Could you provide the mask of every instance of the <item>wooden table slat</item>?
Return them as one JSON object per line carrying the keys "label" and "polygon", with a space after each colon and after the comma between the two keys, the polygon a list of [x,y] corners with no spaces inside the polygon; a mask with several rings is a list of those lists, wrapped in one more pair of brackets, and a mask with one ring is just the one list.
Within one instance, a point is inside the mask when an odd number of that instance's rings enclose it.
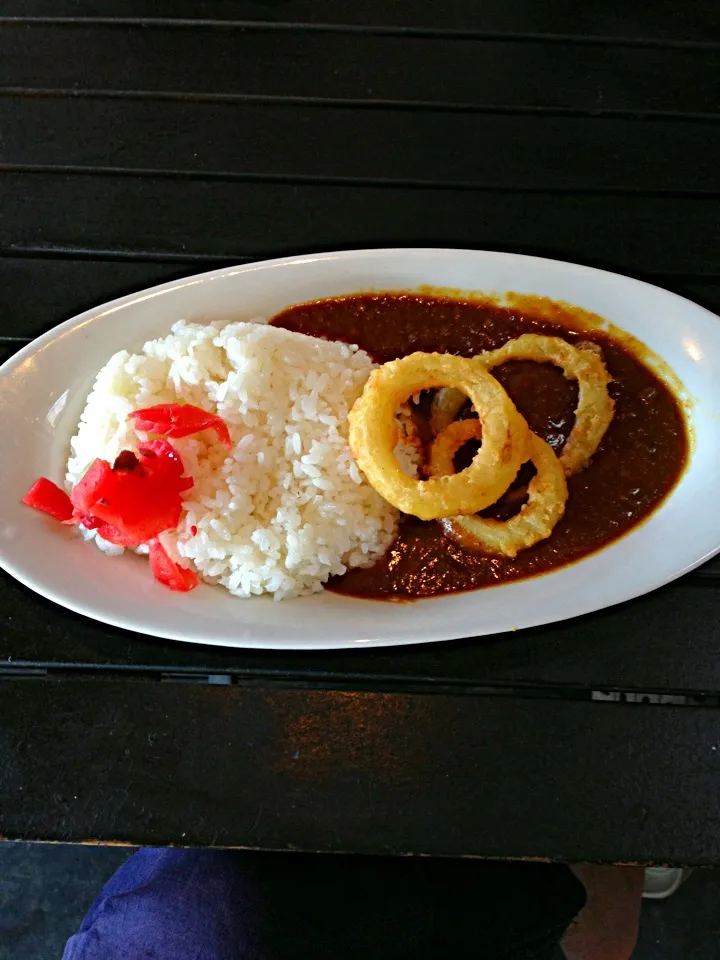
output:
{"label": "wooden table slat", "polygon": [[421,199],[413,188],[198,181],[191,191],[183,179],[157,177],[7,173],[0,177],[0,247],[11,253],[13,243],[76,245],[90,248],[210,254],[230,260],[251,255],[275,256],[294,251],[389,245],[471,246],[492,249],[512,249],[566,260],[569,249],[576,259],[617,264],[629,272],[684,272],[720,274],[720,246],[716,243],[720,199],[628,196],[617,202],[605,196],[423,189]]}
{"label": "wooden table slat", "polygon": [[[298,106],[274,106],[86,99],[0,98],[0,127],[7,131],[0,144],[0,166],[75,167],[90,173],[97,167],[110,171],[169,171],[177,175],[300,180],[431,185],[442,188],[532,189],[545,192],[719,193],[717,173],[720,162],[720,128],[710,123],[615,120],[596,121],[572,117],[526,117],[521,124],[513,116],[375,110],[360,114],[349,108],[317,109]],[[70,142],[64,131],[75,131]],[[132,138],[122,133],[133,129]]]}
{"label": "wooden table slat", "polygon": [[[0,767],[4,799],[1,827],[4,837],[53,840],[111,840],[154,845],[168,842],[290,850],[499,857],[535,857],[574,861],[611,859],[705,864],[720,861],[720,815],[715,804],[698,805],[697,796],[714,797],[720,768],[720,713],[716,710],[499,698],[341,693],[139,683],[28,680],[19,682],[0,681],[0,723],[3,733]],[[662,749],[647,751],[647,743],[662,744]]]}
{"label": "wooden table slat", "polygon": [[5,25],[0,31],[0,87],[67,90],[76,98],[88,90],[183,94],[187,97],[202,96],[283,97],[362,102],[377,106],[386,101],[498,110],[570,110],[587,114],[620,113],[717,114],[720,103],[720,49],[589,47],[568,43],[549,46],[545,43],[368,36],[359,44],[355,35],[311,34],[303,36],[252,29],[228,31],[199,26],[169,29],[104,25],[100,23],[60,27],[49,25]]}
{"label": "wooden table slat", "polygon": [[355,26],[367,30],[385,26],[404,31],[412,29],[489,33],[509,33],[520,37],[530,35],[570,35],[582,40],[599,37],[657,40],[673,43],[690,41],[707,42],[720,39],[715,0],[696,0],[691,4],[679,4],[672,0],[660,0],[650,5],[640,0],[611,4],[580,4],[573,0],[555,0],[551,3],[529,4],[523,0],[506,0],[502,3],[469,3],[465,0],[446,0],[442,3],[419,3],[414,0],[394,0],[393,4],[378,0],[357,0],[351,5],[331,0],[157,0],[150,7],[142,0],[1,0],[0,15],[22,17],[85,17],[102,18],[139,17],[205,19]]}

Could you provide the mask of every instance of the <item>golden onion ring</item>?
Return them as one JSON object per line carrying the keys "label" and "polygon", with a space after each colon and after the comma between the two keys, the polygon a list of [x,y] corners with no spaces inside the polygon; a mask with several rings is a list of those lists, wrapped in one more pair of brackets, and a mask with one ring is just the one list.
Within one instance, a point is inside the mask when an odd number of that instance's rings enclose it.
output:
{"label": "golden onion ring", "polygon": [[442,476],[451,475],[456,472],[453,459],[458,450],[465,444],[472,440],[481,440],[482,430],[479,421],[475,418],[458,421],[454,421],[435,438],[431,446],[428,467],[429,476]]}
{"label": "golden onion ring", "polygon": [[[528,486],[528,499],[517,515],[504,522],[475,516],[464,516],[440,520],[444,534],[467,548],[512,557],[549,536],[564,512],[568,494],[566,479],[561,465],[550,445],[536,435],[531,435],[530,459],[538,471]],[[430,472],[453,470],[453,454],[470,439],[480,439],[482,431],[477,420],[466,420],[453,423],[435,439],[431,449]]]}
{"label": "golden onion ring", "polygon": [[[479,354],[476,358],[490,370],[510,360],[530,360],[552,364],[560,368],[566,377],[578,381],[578,401],[575,416],[575,423],[559,458],[566,476],[576,474],[587,466],[612,420],[614,409],[614,402],[608,392],[608,385],[611,380],[597,346],[590,342],[586,345],[574,346],[561,338],[534,334],[525,334],[508,342],[498,349]],[[455,391],[453,395],[438,396],[434,399],[431,414],[431,423],[441,424],[452,415],[456,416],[465,399]]]}
{"label": "golden onion ring", "polygon": [[[526,460],[530,433],[526,423],[500,384],[482,365],[473,360],[446,354],[418,353],[382,365],[373,371],[349,415],[349,440],[352,453],[371,486],[390,503],[402,511],[426,520],[474,513],[495,502],[513,481],[521,464]],[[413,479],[403,472],[393,452],[397,433],[395,411],[408,398],[422,389],[452,386],[467,395],[478,413],[483,433],[483,445],[468,468],[456,474],[422,480]]]}

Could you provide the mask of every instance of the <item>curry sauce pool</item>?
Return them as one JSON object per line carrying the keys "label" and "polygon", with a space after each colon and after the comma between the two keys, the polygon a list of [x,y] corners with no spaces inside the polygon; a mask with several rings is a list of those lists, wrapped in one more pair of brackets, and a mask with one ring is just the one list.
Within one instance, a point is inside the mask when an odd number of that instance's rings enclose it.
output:
{"label": "curry sauce pool", "polygon": [[[272,324],[314,336],[356,344],[380,364],[416,351],[474,356],[528,332],[562,337],[571,343],[590,340],[601,346],[605,363],[613,380],[609,390],[616,404],[614,418],[588,469],[568,479],[569,495],[566,511],[550,538],[512,559],[472,552],[446,539],[437,523],[404,516],[393,545],[372,567],[351,571],[330,581],[329,588],[348,595],[382,599],[407,599],[468,590],[538,575],[578,560],[618,539],[646,519],[672,490],[688,461],[688,434],[679,401],[662,381],[623,340],[596,329],[571,326],[528,311],[496,306],[489,302],[407,294],[370,294],[327,300],[291,307],[274,318]],[[578,388],[554,366],[527,361],[511,361],[494,371],[533,431],[559,451],[572,428]],[[495,505],[496,516],[508,516],[507,502]],[[514,511],[523,504],[512,487],[508,497],[515,497]]]}

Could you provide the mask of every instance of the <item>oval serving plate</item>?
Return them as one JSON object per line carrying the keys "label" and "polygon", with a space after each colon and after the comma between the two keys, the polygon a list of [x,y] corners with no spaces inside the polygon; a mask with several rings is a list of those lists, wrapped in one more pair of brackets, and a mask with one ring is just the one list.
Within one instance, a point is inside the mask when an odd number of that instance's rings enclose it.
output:
{"label": "oval serving plate", "polygon": [[[0,490],[0,562],[7,571],[43,596],[89,617],[148,635],[186,641],[256,648],[313,649],[418,643],[492,634],[566,619],[606,607],[650,591],[698,566],[720,549],[720,513],[715,509],[720,473],[720,319],[700,307],[666,291],[626,277],[567,263],[502,253],[432,249],[399,249],[340,252],[282,259],[229,268],[161,285],[90,310],[56,327],[11,358],[0,370],[0,432],[4,478]],[[62,482],[68,444],[97,371],[117,349],[138,349],[147,339],[166,334],[175,320],[241,320],[273,315],[293,303],[372,290],[412,290],[428,286],[468,291],[512,291],[566,301],[597,314],[639,339],[670,366],[682,383],[692,442],[689,465],[675,489],[649,520],[618,541],[588,558],[540,577],[475,591],[400,604],[353,599],[328,592],[291,601],[233,599],[225,590],[204,585],[189,594],[172,593],[152,580],[145,559],[127,555],[120,559],[102,555],[68,529],[21,505],[20,498],[39,475]]]}

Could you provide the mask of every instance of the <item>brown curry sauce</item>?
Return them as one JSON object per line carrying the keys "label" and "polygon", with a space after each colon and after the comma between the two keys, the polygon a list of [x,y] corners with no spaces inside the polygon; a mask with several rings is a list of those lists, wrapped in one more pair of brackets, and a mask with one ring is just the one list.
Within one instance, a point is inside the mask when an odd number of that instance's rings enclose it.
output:
{"label": "brown curry sauce", "polygon": [[[591,340],[600,345],[612,381],[609,390],[616,403],[614,418],[588,469],[568,479],[569,495],[565,513],[549,538],[512,559],[482,554],[462,547],[445,537],[439,524],[403,515],[397,538],[386,554],[370,568],[353,570],[327,584],[330,590],[366,598],[404,600],[473,589],[538,575],[576,561],[616,540],[648,517],[674,487],[688,460],[688,434],[680,403],[660,379],[624,341],[596,328],[585,328],[580,319],[573,328],[552,313],[498,306],[489,301],[403,294],[368,294],[320,301],[289,308],[274,318],[272,324],[317,337],[357,344],[380,363],[417,351],[471,356],[529,332],[560,336],[571,342]],[[494,371],[533,431],[559,450],[573,427],[578,386],[552,365],[527,361],[511,361]],[[526,472],[499,503],[482,514],[504,519],[520,508],[525,498]]]}

